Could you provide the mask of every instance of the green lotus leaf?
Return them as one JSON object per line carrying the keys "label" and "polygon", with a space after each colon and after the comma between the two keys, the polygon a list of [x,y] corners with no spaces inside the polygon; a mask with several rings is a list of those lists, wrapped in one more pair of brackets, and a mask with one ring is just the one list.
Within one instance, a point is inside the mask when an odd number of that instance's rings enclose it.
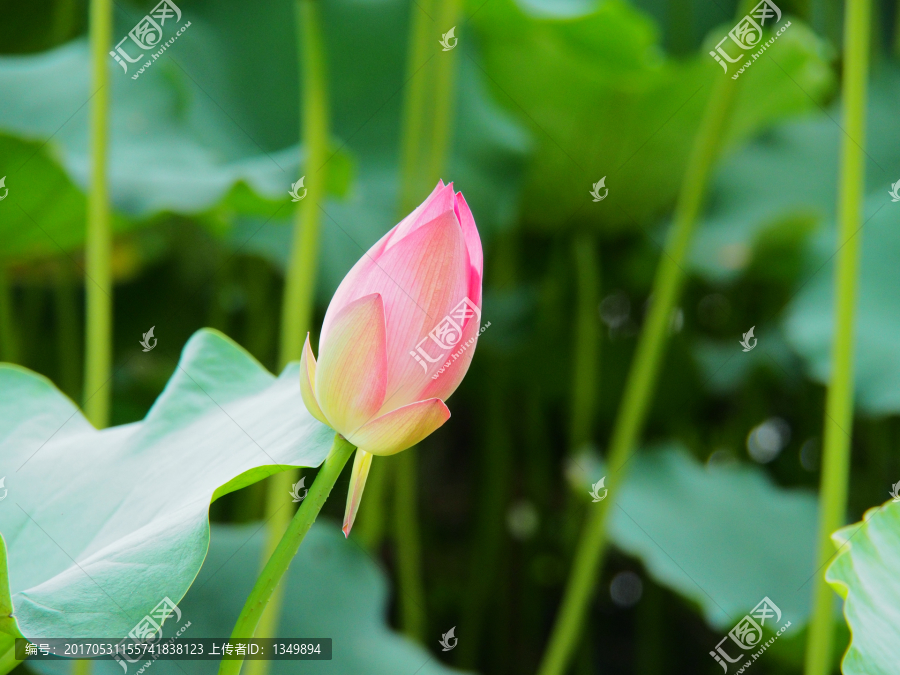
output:
{"label": "green lotus leaf", "polygon": [[[124,216],[118,231],[148,225],[157,214],[172,212],[196,216],[237,248],[282,262],[292,233],[289,188],[303,172],[307,188],[315,182],[318,171],[306,168],[298,146],[300,86],[293,1],[279,0],[252,8],[235,0],[193,3],[183,9],[183,21],[192,24],[165,53],[134,81],[135,63],[126,73],[109,57],[111,84],[109,184],[113,207]],[[369,3],[341,0],[323,8],[334,155],[327,162],[328,192],[341,198],[322,201],[323,292],[329,294],[349,266],[397,220],[397,158],[406,69],[409,4],[400,0]],[[88,181],[88,119],[90,90],[87,43],[82,39],[36,55],[0,57],[0,86],[9,101],[0,112],[0,131],[40,146],[48,143],[39,153],[45,161],[57,161],[70,179],[66,192],[31,163],[8,161],[12,194],[30,214],[34,204],[53,204],[62,196],[79,202],[71,186],[84,190]],[[464,191],[485,236],[515,219],[522,162],[528,149],[527,134],[489,98],[469,39],[454,54],[458,68],[448,163],[443,177]],[[38,228],[17,208],[0,209],[0,257],[55,254],[78,246],[84,238],[84,208],[41,214]],[[115,34],[124,37],[141,16],[117,5]]]}
{"label": "green lotus leaf", "polygon": [[840,529],[831,536],[839,551],[826,572],[826,579],[844,599],[844,616],[852,634],[852,641],[843,658],[841,668],[843,675],[894,675],[900,659],[900,552],[900,504],[892,502],[866,512],[863,521]]}
{"label": "green lotus leaf", "polygon": [[[296,143],[275,150],[261,147],[210,99],[210,93],[194,85],[185,69],[164,57],[134,82],[117,69],[112,70],[108,179],[112,205],[120,215],[114,227],[118,232],[150,224],[153,216],[168,212],[202,216],[215,223],[235,213],[275,213],[281,208],[290,214],[288,189],[299,176],[303,159]],[[3,158],[1,171],[9,175],[10,199],[21,207],[0,210],[0,256],[51,256],[83,245],[85,214],[83,193],[88,183],[89,152],[88,145],[89,56],[87,42],[81,39],[37,55],[0,57],[0,86],[9,93],[8,105],[0,111],[0,130],[32,147]],[[350,158],[344,149],[335,155],[327,189],[332,193],[345,193],[349,177]],[[204,35],[201,26],[191,23],[198,36]],[[190,55],[190,41],[184,41],[183,51]],[[68,204],[69,208],[45,206]]]}
{"label": "green lotus leaf", "polygon": [[[523,212],[531,224],[556,227],[577,220],[619,227],[652,222],[670,209],[682,180],[687,158],[715,78],[727,77],[705,51],[689,60],[674,60],[663,53],[654,23],[631,4],[615,0],[594,4],[592,12],[574,11],[565,16],[523,11],[513,0],[491,0],[473,16],[482,39],[486,66],[496,98],[533,130],[537,146],[527,173]],[[825,44],[808,28],[793,18],[791,27],[741,78],[727,144],[732,145],[753,135],[779,119],[811,109],[833,89],[834,81]],[[601,205],[590,203],[589,189],[605,175],[609,196]],[[725,35],[730,26],[723,26],[712,34]]]}
{"label": "green lotus leaf", "polygon": [[[384,574],[365,552],[351,540],[344,540],[339,524],[326,521],[313,526],[283,580],[284,602],[277,634],[286,638],[327,637],[333,640],[333,660],[326,662],[271,661],[270,672],[274,675],[285,675],[298,671],[327,672],[333,675],[393,675],[400,673],[435,675],[457,672],[444,666],[424,649],[391,630],[385,622],[389,588]],[[163,626],[163,637],[171,637],[189,622],[182,638],[222,637],[229,635],[257,575],[265,529],[258,523],[249,525],[216,525],[212,526],[209,550],[204,565],[192,587],[179,605],[183,617],[177,624],[174,617]],[[215,675],[220,664],[216,661],[172,662],[161,660],[153,664],[153,673],[177,675],[187,671],[197,675]],[[29,661],[28,666],[42,675],[70,675],[71,661]],[[95,675],[122,675],[122,668],[114,661],[94,661]],[[428,642],[439,652],[438,635]],[[129,666],[130,675],[145,662]]]}
{"label": "green lotus leaf", "polygon": [[[710,626],[725,630],[766,596],[779,606],[793,626],[802,627],[810,613],[810,590],[805,583],[815,571],[817,500],[809,491],[778,488],[760,468],[739,464],[706,467],[677,445],[656,451],[639,452],[629,461],[628,473],[610,517],[610,538],[619,549],[642,560],[648,573],[660,583],[696,603]],[[603,465],[587,459],[576,458],[581,468],[575,475],[583,495],[589,499],[588,490],[604,473]]]}
{"label": "green lotus leaf", "polygon": [[[0,503],[0,570],[0,604],[9,604],[12,617],[0,626],[0,655],[14,638],[124,636],[165,596],[178,603],[202,567],[209,543],[208,507],[213,499],[291,466],[319,466],[329,451],[334,433],[309,415],[299,395],[298,364],[291,365],[276,379],[232,341],[215,331],[201,330],[187,342],[175,373],[143,421],[98,431],[89,424],[76,407],[46,379],[17,366],[0,365],[0,454],[4,459],[7,496]],[[9,654],[0,660],[7,671],[11,665]]]}
{"label": "green lotus leaf", "polygon": [[[774,228],[789,232],[809,232],[809,222],[819,226],[833,221],[837,200],[841,107],[837,100],[826,113],[780,125],[734,154],[723,159],[713,180],[708,212],[699,225],[689,261],[697,273],[712,281],[730,281],[757,259],[764,267],[772,264],[775,256],[765,254],[760,245],[766,233]],[[900,129],[896,111],[900,101],[900,70],[885,66],[872,80],[868,97],[866,171],[867,192],[880,203],[889,201],[888,189],[900,176],[888,173],[900,165],[900,146],[896,142]],[[816,276],[831,283],[830,267],[820,270]],[[810,267],[810,271],[817,270],[825,259],[819,257]]]}
{"label": "green lotus leaf", "polygon": [[[876,416],[900,412],[900,349],[896,337],[900,332],[900,305],[896,302],[900,273],[900,212],[891,201],[886,184],[880,192],[870,195],[865,202],[864,224],[856,236],[861,237],[862,248],[854,336],[854,369],[857,405],[863,410]],[[824,230],[816,237],[805,276],[808,280],[786,311],[784,322],[786,336],[793,349],[802,356],[812,378],[823,383],[829,381],[834,309],[834,252],[838,247],[833,226]]]}

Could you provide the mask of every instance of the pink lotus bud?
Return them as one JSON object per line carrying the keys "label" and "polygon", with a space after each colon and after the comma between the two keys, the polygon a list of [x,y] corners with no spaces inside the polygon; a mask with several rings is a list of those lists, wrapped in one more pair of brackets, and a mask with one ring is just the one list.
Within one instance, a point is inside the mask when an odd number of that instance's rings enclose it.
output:
{"label": "pink lotus bud", "polygon": [[373,455],[391,455],[413,446],[443,424],[451,415],[444,402],[455,390],[467,371],[473,355],[480,325],[483,260],[480,238],[471,212],[461,194],[441,182],[422,204],[374,245],[355,265],[340,284],[328,308],[322,328],[318,363],[313,355],[308,335],[301,360],[301,394],[310,413],[359,448],[355,457],[343,530],[348,535],[358,508]]}

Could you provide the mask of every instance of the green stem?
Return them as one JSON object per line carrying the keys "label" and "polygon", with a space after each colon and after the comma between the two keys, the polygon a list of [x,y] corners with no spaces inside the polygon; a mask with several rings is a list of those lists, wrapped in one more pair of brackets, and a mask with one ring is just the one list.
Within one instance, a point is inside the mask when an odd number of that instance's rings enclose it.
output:
{"label": "green stem", "polygon": [[514,468],[512,442],[504,413],[504,396],[508,396],[506,369],[500,364],[493,370],[495,374],[488,396],[485,446],[481,454],[480,478],[475,535],[471,550],[468,588],[464,600],[460,629],[468,638],[459,645],[458,664],[462,669],[474,669],[478,657],[488,612],[491,607],[497,608],[497,588],[503,545],[507,535],[504,531]]}
{"label": "green stem", "polygon": [[386,513],[385,505],[386,497],[386,491],[392,478],[393,462],[382,459],[377,461],[373,460],[365,486],[366,508],[360,510],[353,528],[353,534],[365,548],[372,552],[376,551],[384,537]]}
{"label": "green stem", "polygon": [[79,385],[80,336],[78,326],[79,322],[76,289],[67,266],[61,264],[58,270],[56,282],[55,297],[58,367],[60,389],[71,397],[76,398]]}
{"label": "green stem", "polygon": [[272,274],[268,263],[261,258],[254,257],[244,260],[244,271],[248,296],[245,331],[245,346],[261,363],[270,367],[275,366],[275,342],[272,337],[277,334],[276,317],[276,309],[271,301],[273,288]]}
{"label": "green stem", "polygon": [[93,665],[91,660],[75,660],[72,665],[72,675],[90,675],[93,669]]}
{"label": "green stem", "polygon": [[580,635],[588,604],[594,593],[606,541],[606,524],[609,511],[624,478],[625,466],[633,451],[644,423],[654,387],[673,309],[683,283],[683,268],[696,220],[700,210],[710,171],[718,152],[735,95],[735,81],[728,77],[716,80],[704,117],[697,134],[676,205],[674,219],[653,284],[649,313],[642,330],[612,434],[607,477],[608,498],[591,508],[582,531],[558,616],[538,675],[563,675]]}
{"label": "green stem", "polygon": [[420,642],[424,641],[426,626],[425,593],[421,565],[421,543],[417,503],[417,454],[414,447],[397,455],[394,460],[395,480],[394,530],[396,546],[401,622],[404,633],[411,638]]}
{"label": "green stem", "polygon": [[900,58],[900,6],[895,11],[894,39],[893,44],[893,56],[896,58]]}
{"label": "green stem", "polygon": [[88,196],[86,249],[86,341],[84,395],[84,410],[87,417],[97,429],[108,426],[111,385],[112,280],[111,269],[111,249],[112,243],[106,170],[108,145],[109,76],[108,51],[111,40],[111,0],[90,0],[90,41],[93,96],[91,100],[90,128],[91,156],[91,175]]}
{"label": "green stem", "polygon": [[[428,156],[428,170],[424,173],[429,183],[429,190],[437,181],[446,167],[448,146],[452,131],[451,122],[455,90],[455,78],[457,50],[439,53],[436,58],[436,70],[432,85],[434,107],[431,140]],[[440,4],[441,11],[439,17],[440,26],[445,31],[454,26],[459,14],[461,0],[444,0]]]}
{"label": "green stem", "polygon": [[[407,71],[410,78],[404,103],[401,143],[400,196],[400,218],[405,217],[433,187],[445,165],[450,133],[450,122],[453,94],[453,62],[446,53],[429,56],[434,50],[434,29],[429,15],[435,11],[435,0],[423,0],[412,5]],[[398,580],[402,623],[405,634],[422,641],[427,624],[424,584],[422,577],[417,502],[417,459],[412,452],[406,451],[395,460],[396,492],[394,502],[395,529],[394,534],[398,557]],[[449,0],[440,5],[442,21],[457,16],[460,0]]]}
{"label": "green stem", "polygon": [[400,196],[399,204],[400,217],[405,217],[434,186],[427,185],[429,177],[424,175],[427,152],[426,133],[428,96],[431,70],[429,42],[433,33],[429,15],[433,10],[434,0],[423,0],[412,4],[407,66],[408,83],[404,103],[401,137]]}
{"label": "green stem", "polygon": [[20,358],[16,333],[13,318],[14,312],[13,305],[14,299],[12,286],[10,284],[6,265],[0,262],[0,361],[12,363],[18,363]]}
{"label": "green stem", "polygon": [[642,596],[636,609],[636,638],[635,642],[636,650],[634,661],[636,675],[655,675],[666,671],[665,662],[666,638],[668,634],[665,625],[662,589],[650,580],[646,578]]}
{"label": "green stem", "polygon": [[50,46],[56,46],[64,43],[70,39],[74,28],[78,18],[78,4],[73,0],[61,0],[54,3],[54,7],[51,13],[51,21],[48,39]]}
{"label": "green stem", "polygon": [[302,138],[306,154],[306,171],[310,176],[307,187],[308,192],[296,212],[294,235],[285,284],[282,314],[280,361],[282,366],[300,359],[306,334],[310,330],[314,303],[320,224],[319,202],[324,200],[327,187],[327,168],[328,108],[324,45],[317,0],[297,0],[297,16],[299,27],[298,41],[302,48],[300,67],[304,77],[302,102],[303,118]]}
{"label": "green stem", "polygon": [[853,412],[853,331],[858,279],[864,194],[866,93],[869,50],[870,0],[855,0],[846,4],[844,47],[843,96],[843,139],[838,204],[838,250],[835,274],[835,295],[834,340],[832,347],[832,371],[826,399],[823,457],[820,491],[818,571],[813,592],[813,610],[807,645],[805,675],[825,675],[831,671],[835,594],[824,580],[824,568],[836,552],[829,536],[845,522],[850,459],[850,448]]}
{"label": "green stem", "polygon": [[[319,202],[325,199],[327,184],[328,100],[324,42],[317,0],[297,0],[295,7],[298,30],[299,68],[303,75],[301,108],[303,112],[301,136],[306,153],[307,193],[296,212],[293,242],[286,276],[282,308],[279,359],[281,368],[301,358],[304,343],[311,326],[314,305],[320,223]],[[291,516],[290,509],[284,507],[285,499],[297,477],[297,471],[284,471],[269,478],[265,513],[267,542],[263,552],[263,560],[270,560],[269,556],[282,539]],[[256,627],[258,637],[271,637],[280,622],[281,591],[277,591]],[[269,661],[253,660],[248,665],[248,675],[264,675],[268,669]]]}
{"label": "green stem", "polygon": [[[328,497],[344,466],[357,448],[340,436],[336,434],[333,446],[301,505],[258,578],[241,611],[231,635],[232,641],[253,638],[261,617],[275,590]],[[219,675],[236,675],[240,672],[243,660],[221,660]]]}
{"label": "green stem", "polygon": [[572,244],[577,282],[577,306],[572,381],[572,412],[570,434],[570,450],[576,452],[591,440],[593,419],[597,395],[597,369],[599,357],[599,338],[598,315],[599,293],[599,263],[595,248],[595,238],[591,233],[583,232],[574,238]]}

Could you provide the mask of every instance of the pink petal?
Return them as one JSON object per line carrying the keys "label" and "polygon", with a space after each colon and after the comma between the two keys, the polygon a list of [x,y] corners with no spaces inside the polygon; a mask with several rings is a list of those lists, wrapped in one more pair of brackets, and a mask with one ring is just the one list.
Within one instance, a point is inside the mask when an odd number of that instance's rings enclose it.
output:
{"label": "pink petal", "polygon": [[392,411],[368,423],[347,439],[359,448],[376,455],[391,455],[411,447],[425,438],[442,425],[450,416],[450,412],[446,405],[438,398],[413,403]]}
{"label": "pink petal", "polygon": [[410,214],[387,233],[361,257],[341,282],[330,303],[323,323],[320,342],[324,340],[328,333],[335,314],[350,302],[363,294],[357,291],[365,280],[371,277],[373,270],[377,270],[380,258],[388,248],[395,245],[408,234],[454,208],[455,197],[451,186],[446,186],[440,180],[430,196]]}
{"label": "pink petal", "polygon": [[[462,230],[452,209],[417,230],[389,249],[376,263],[369,266],[354,278],[354,287],[345,289],[349,300],[373,293],[379,293],[383,298],[387,331],[388,382],[384,404],[379,414],[422,399],[419,394],[430,382],[431,373],[423,371],[421,365],[410,354],[423,339],[430,343],[428,335],[466,295],[470,282],[470,268]],[[323,327],[323,340],[330,339],[332,309],[330,306]],[[431,346],[432,357],[448,358],[449,353],[442,355]],[[331,304],[342,299],[336,294]]]}
{"label": "pink petal", "polygon": [[483,254],[481,240],[472,214],[461,192],[456,194],[455,199],[455,212],[462,227],[469,256],[471,265],[477,273],[480,288],[480,280],[483,276]]}
{"label": "pink petal", "polygon": [[355,455],[349,486],[342,529],[346,539],[349,535],[359,507],[369,471],[370,471],[373,455],[358,448]]}
{"label": "pink petal", "polygon": [[[446,401],[461,383],[471,363],[480,333],[480,316],[472,318],[465,324],[459,341],[448,353],[444,362],[431,365],[426,372],[429,378],[424,388],[417,395],[419,399],[437,398]],[[474,267],[470,268],[467,298],[480,308],[482,300],[482,281],[480,273]],[[478,244],[480,252],[480,239]]]}
{"label": "pink petal", "polygon": [[316,419],[325,424],[331,426],[321,409],[315,397],[316,361],[310,345],[309,337],[309,333],[307,333],[300,364],[300,387],[302,399],[307,409]]}
{"label": "pink petal", "polygon": [[389,296],[386,290],[386,319],[388,328],[388,389],[380,414],[425,398],[420,394],[430,382],[430,372],[424,371],[412,354],[418,348],[427,349],[431,360],[446,358],[443,348],[429,337],[430,333],[446,322],[447,315],[465,299],[468,287],[468,261],[461,229],[452,210],[421,228],[388,251],[379,263],[386,273],[397,282]]}
{"label": "pink petal", "polygon": [[458,387],[467,372],[472,360],[476,348],[480,329],[480,323],[476,318],[472,318],[464,327],[459,342],[447,354],[447,358],[440,363],[433,364],[427,371],[428,378],[424,386],[419,393],[420,399],[438,398],[445,402]]}
{"label": "pink petal", "polygon": [[374,417],[384,399],[387,380],[387,362],[385,354],[385,314],[381,296],[376,293],[363,296],[343,308],[335,317],[331,332],[321,343],[315,382],[316,398],[330,425],[346,437]]}
{"label": "pink petal", "polygon": [[454,208],[455,198],[452,183],[445,185],[439,180],[438,184],[429,197],[394,228],[381,254],[422,226],[438,217],[443,213]]}

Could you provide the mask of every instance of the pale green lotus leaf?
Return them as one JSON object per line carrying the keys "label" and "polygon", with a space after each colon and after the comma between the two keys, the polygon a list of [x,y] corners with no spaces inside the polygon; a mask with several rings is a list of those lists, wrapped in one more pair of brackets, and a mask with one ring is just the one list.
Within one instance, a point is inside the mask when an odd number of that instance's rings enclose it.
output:
{"label": "pale green lotus leaf", "polygon": [[[610,0],[585,6],[567,2],[552,13],[545,2],[490,0],[474,14],[473,21],[482,39],[485,67],[498,100],[533,130],[536,149],[527,171],[522,216],[531,225],[546,229],[586,222],[605,227],[632,227],[655,223],[671,210],[686,168],[688,157],[715,82],[727,76],[705,50],[687,59],[670,58],[661,48],[656,24],[632,3]],[[791,26],[741,78],[724,145],[734,147],[779,120],[811,110],[833,90],[834,80],[828,49],[815,33],[793,17]],[[591,185],[605,176],[609,195],[602,203],[591,203]],[[717,30],[726,36],[730,25]]]}
{"label": "pale green lotus leaf", "polygon": [[[9,646],[13,637],[123,637],[164,597],[180,601],[201,569],[209,541],[208,507],[212,500],[289,466],[319,466],[330,449],[334,432],[311,417],[300,399],[298,365],[288,366],[279,378],[274,378],[240,347],[216,331],[201,330],[188,341],[174,375],[143,421],[96,431],[73,404],[46,379],[17,366],[0,365],[0,455],[4,461],[7,495],[0,503],[0,569],[7,567],[0,579],[0,602],[11,602],[13,619],[0,626],[6,637],[0,647]],[[133,360],[143,356],[136,346]]]}
{"label": "pale green lotus leaf", "polygon": [[[900,284],[900,209],[891,202],[886,185],[880,193],[873,193],[865,200],[862,226],[855,235],[862,246],[854,333],[854,372],[857,406],[874,416],[900,412],[900,344],[896,338],[900,333],[900,304],[896,290]],[[834,326],[834,255],[838,247],[833,225],[823,230],[813,241],[809,263],[805,270],[806,282],[785,312],[784,327],[787,339],[794,350],[801,355],[812,378],[824,384],[828,381],[831,370],[831,349]]]}
{"label": "pale green lotus leaf", "polygon": [[[284,578],[284,603],[277,635],[284,638],[320,637],[333,639],[332,661],[272,661],[269,665],[271,675],[286,675],[300,671],[336,675],[393,675],[397,674],[440,675],[458,671],[447,668],[432,654],[442,651],[438,643],[440,635],[428,636],[428,650],[391,630],[386,622],[389,587],[384,573],[354,540],[344,538],[337,523],[325,519],[313,526]],[[173,618],[163,626],[163,638],[169,638],[189,622],[182,638],[219,638],[229,635],[258,572],[265,531],[261,523],[246,525],[216,525],[212,526],[209,552],[198,577],[179,606],[183,617],[177,624]],[[215,675],[219,661],[172,662],[160,660],[154,663],[152,672],[158,675]],[[70,675],[71,661],[32,661],[28,666],[43,675]],[[94,661],[94,675],[122,675],[122,668],[114,661]],[[145,661],[128,667],[132,675]]]}
{"label": "pale green lotus leaf", "polygon": [[[656,581],[696,603],[710,626],[725,630],[766,596],[778,605],[794,626],[803,627],[810,613],[810,590],[806,583],[815,570],[815,540],[817,504],[816,496],[805,490],[779,488],[759,468],[743,464],[709,466],[699,463],[678,445],[661,450],[637,453],[630,459],[624,484],[610,515],[610,539],[619,549],[640,559]],[[589,488],[606,473],[602,464],[576,457],[580,469],[574,473],[582,495],[590,501]]]}
{"label": "pale green lotus leaf", "polygon": [[844,656],[841,667],[844,675],[895,675],[900,663],[900,504],[892,500],[880,507],[867,511],[862,522],[850,525],[839,530],[831,536],[839,552],[826,571],[826,579],[844,599],[844,616],[852,634],[852,641]]}

